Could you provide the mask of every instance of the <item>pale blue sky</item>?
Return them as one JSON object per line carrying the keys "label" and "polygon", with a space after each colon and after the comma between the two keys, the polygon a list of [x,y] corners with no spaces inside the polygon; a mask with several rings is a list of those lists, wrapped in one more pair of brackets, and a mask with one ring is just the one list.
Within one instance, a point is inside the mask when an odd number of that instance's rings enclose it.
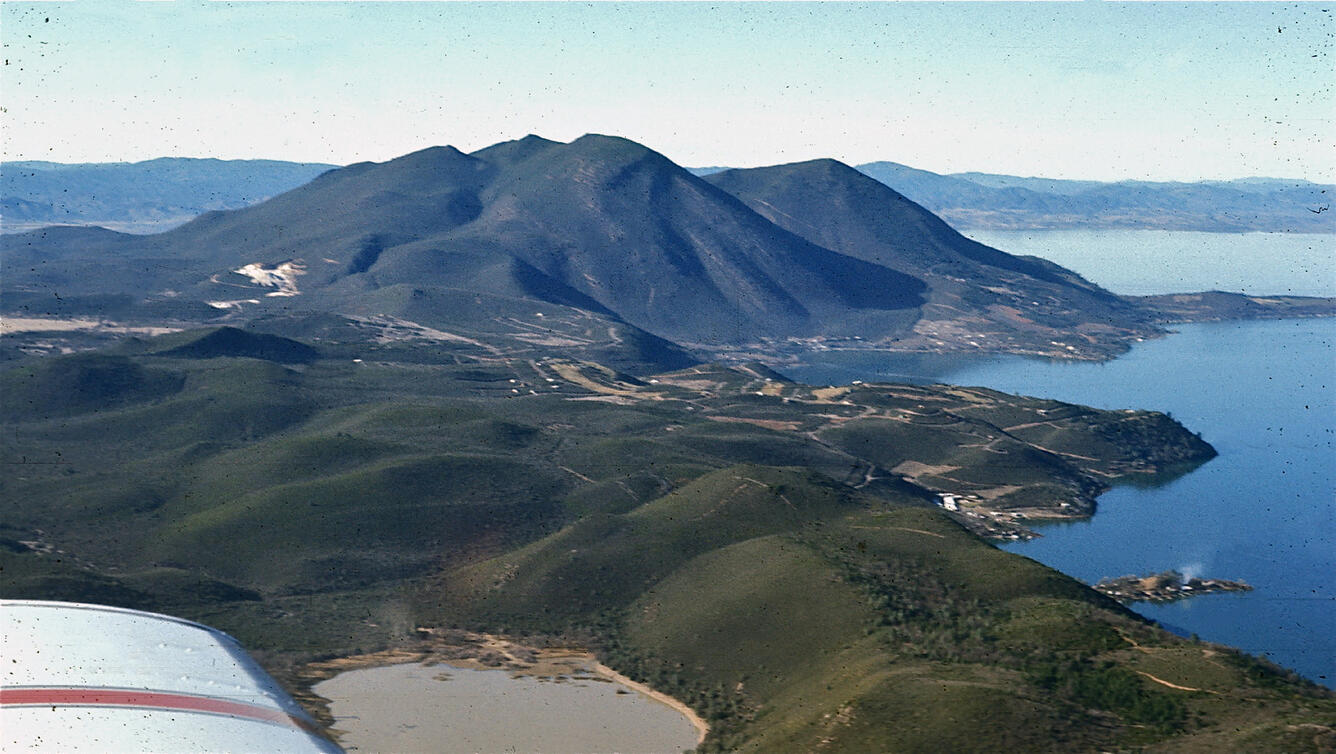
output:
{"label": "pale blue sky", "polygon": [[761,165],[827,156],[854,163],[888,159],[940,172],[972,170],[1072,178],[1200,179],[1266,175],[1336,182],[1336,8],[1320,3],[928,3],[570,4],[389,2],[242,2],[75,0],[64,2],[0,4],[4,57],[4,158],[70,161],[140,160],[160,156],[260,157],[342,163],[383,159],[446,142],[467,151],[532,132],[563,141],[594,131],[633,138],[686,165]]}

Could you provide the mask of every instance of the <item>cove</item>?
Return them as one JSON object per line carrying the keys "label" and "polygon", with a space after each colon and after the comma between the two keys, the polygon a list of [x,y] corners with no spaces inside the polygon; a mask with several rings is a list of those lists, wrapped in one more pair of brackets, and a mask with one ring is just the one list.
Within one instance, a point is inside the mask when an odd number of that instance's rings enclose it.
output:
{"label": "cove", "polygon": [[1042,526],[1042,538],[1003,546],[1087,582],[1105,577],[1169,569],[1248,582],[1255,592],[1208,595],[1167,605],[1133,605],[1139,613],[1185,632],[1265,656],[1324,685],[1336,687],[1336,449],[1336,403],[1332,382],[1336,375],[1336,319],[1212,323],[1175,326],[1176,334],[1138,344],[1128,354],[1106,363],[1057,362],[1009,356],[975,358],[850,352],[811,353],[802,365],[783,370],[790,378],[814,384],[845,384],[853,380],[931,382],[978,386],[1106,408],[1140,408],[1166,411],[1219,450],[1218,458],[1177,479],[1124,484],[1100,496],[1097,514],[1088,521]]}

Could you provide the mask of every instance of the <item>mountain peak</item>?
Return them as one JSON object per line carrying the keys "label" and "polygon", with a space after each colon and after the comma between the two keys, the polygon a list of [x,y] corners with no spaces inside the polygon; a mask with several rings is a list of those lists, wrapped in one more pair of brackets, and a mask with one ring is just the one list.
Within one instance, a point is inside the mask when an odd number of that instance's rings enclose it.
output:
{"label": "mountain peak", "polygon": [[446,162],[453,162],[461,160],[474,160],[471,156],[450,145],[440,145],[418,150],[387,161],[385,165],[429,162],[433,161]]}
{"label": "mountain peak", "polygon": [[549,140],[533,134],[529,134],[520,139],[501,142],[473,152],[470,156],[497,165],[514,165],[550,148],[560,146],[560,142]]}
{"label": "mountain peak", "polygon": [[832,158],[816,158],[814,159],[790,163],[791,166],[828,170],[854,170],[853,168],[844,163]]}
{"label": "mountain peak", "polygon": [[637,142],[621,137],[590,133],[586,134],[571,142],[568,146],[572,153],[595,159],[614,161],[626,161],[652,157],[671,162],[668,158]]}
{"label": "mountain peak", "polygon": [[570,143],[572,146],[577,145],[588,145],[592,144],[609,145],[621,145],[644,151],[651,151],[649,148],[630,139],[625,137],[590,132],[579,137]]}
{"label": "mountain peak", "polygon": [[[61,293],[108,293],[106,284],[74,271],[74,256],[104,257],[109,250],[135,262],[117,292],[176,291],[196,302],[243,300],[241,305],[265,312],[293,302],[270,291],[246,288],[236,270],[290,263],[301,277],[287,296],[301,295],[300,305],[335,312],[381,311],[400,288],[425,291],[412,319],[431,326],[454,323],[462,312],[452,302],[463,294],[574,307],[688,344],[731,347],[771,338],[854,337],[936,348],[944,345],[915,329],[923,319],[932,333],[961,332],[978,342],[1019,337],[1009,311],[1025,312],[1043,327],[1069,327],[1069,320],[1140,324],[1137,313],[1070,273],[975,244],[885,185],[835,159],[817,159],[766,168],[737,169],[699,179],[656,151],[629,139],[592,132],[565,144],[530,135],[467,154],[451,146],[430,147],[383,163],[366,163],[328,172],[306,185],[243,210],[207,215],[158,238],[53,234],[46,238],[22,237],[24,258],[45,260],[8,287],[62,285]],[[1061,315],[1030,314],[1036,301],[1063,301]],[[237,335],[226,332],[209,345],[230,353]],[[69,276],[52,278],[58,257]],[[183,260],[179,268],[158,264],[163,257]]]}
{"label": "mountain peak", "polygon": [[818,158],[809,160],[757,168],[736,168],[708,175],[707,181],[721,186],[740,181],[788,182],[795,180],[808,183],[815,181],[837,184],[844,189],[857,187],[885,196],[899,195],[894,191],[855,168],[832,158]]}

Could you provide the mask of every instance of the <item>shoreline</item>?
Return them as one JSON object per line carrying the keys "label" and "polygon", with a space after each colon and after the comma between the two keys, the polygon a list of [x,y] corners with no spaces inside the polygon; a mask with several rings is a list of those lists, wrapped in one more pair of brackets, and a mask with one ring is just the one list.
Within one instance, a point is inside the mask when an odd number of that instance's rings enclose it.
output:
{"label": "shoreline", "polygon": [[696,731],[696,747],[703,743],[710,730],[709,725],[697,712],[684,702],[632,679],[601,663],[589,649],[564,646],[538,647],[520,644],[498,635],[451,630],[419,629],[419,634],[426,636],[417,646],[403,647],[306,663],[298,667],[292,675],[294,684],[293,695],[325,728],[325,733],[338,742],[343,731],[336,728],[329,701],[314,690],[316,685],[346,672],[369,668],[408,664],[417,664],[427,667],[443,665],[462,669],[504,671],[515,677],[550,677],[592,675],[616,684],[681,714]]}
{"label": "shoreline", "polygon": [[599,662],[590,655],[594,672],[614,682],[627,687],[682,714],[697,730],[697,746],[703,743],[709,731],[709,724],[691,708],[683,702],[631,679]]}

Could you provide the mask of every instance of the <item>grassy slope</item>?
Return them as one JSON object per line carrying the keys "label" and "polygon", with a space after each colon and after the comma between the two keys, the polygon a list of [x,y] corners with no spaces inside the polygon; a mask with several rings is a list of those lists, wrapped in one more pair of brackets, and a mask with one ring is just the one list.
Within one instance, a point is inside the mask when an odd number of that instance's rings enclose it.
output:
{"label": "grassy slope", "polygon": [[[1082,465],[1034,450],[1000,428],[1043,420],[1044,443],[1108,447],[1127,462],[1126,438],[1108,428],[1129,420],[1175,447],[1191,436],[1148,414],[1122,415],[946,388],[869,387],[843,394],[815,391],[751,371],[698,368],[635,386],[606,371],[585,371],[585,383],[621,393],[606,401],[547,364],[504,360],[465,364],[317,362],[296,366],[238,357],[179,358],[148,346],[138,354],[54,359],[7,373],[5,455],[12,469],[0,482],[0,589],[4,596],[76,599],[171,611],[232,631],[277,670],[297,658],[377,648],[404,639],[423,621],[580,637],[598,645],[609,663],[689,701],[716,723],[709,746],[749,750],[1078,749],[1164,743],[1288,750],[1311,729],[1286,726],[1333,722],[1332,700],[1236,655],[1156,632],[1065,576],[987,546],[923,503],[922,490],[900,482],[878,481],[857,492],[839,481],[893,461],[875,454],[891,443],[922,463],[962,457],[960,438],[995,438],[1024,463],[1014,469],[966,466],[962,471],[1081,482]],[[108,368],[119,377],[105,401],[80,387],[83,374]],[[1152,682],[1135,671],[1211,692],[1183,692]],[[906,408],[925,414],[909,423],[887,417]]]}
{"label": "grassy slope", "polygon": [[[529,546],[478,565],[446,572],[426,591],[438,600],[427,620],[559,634],[586,629],[600,637],[607,662],[693,703],[715,726],[706,749],[748,751],[997,751],[1063,751],[1147,745],[1186,747],[1228,736],[1229,724],[1248,729],[1254,750],[1288,751],[1287,720],[1324,719],[1336,713],[1332,700],[1285,684],[1266,686],[1246,677],[1266,675],[1244,657],[1170,636],[1051,569],[985,545],[937,512],[842,493],[800,470],[737,466],[715,472],[630,514],[577,523]],[[1201,692],[1173,690],[1137,673],[1145,672]],[[1123,683],[1126,694],[1101,697],[1092,690]]]}

